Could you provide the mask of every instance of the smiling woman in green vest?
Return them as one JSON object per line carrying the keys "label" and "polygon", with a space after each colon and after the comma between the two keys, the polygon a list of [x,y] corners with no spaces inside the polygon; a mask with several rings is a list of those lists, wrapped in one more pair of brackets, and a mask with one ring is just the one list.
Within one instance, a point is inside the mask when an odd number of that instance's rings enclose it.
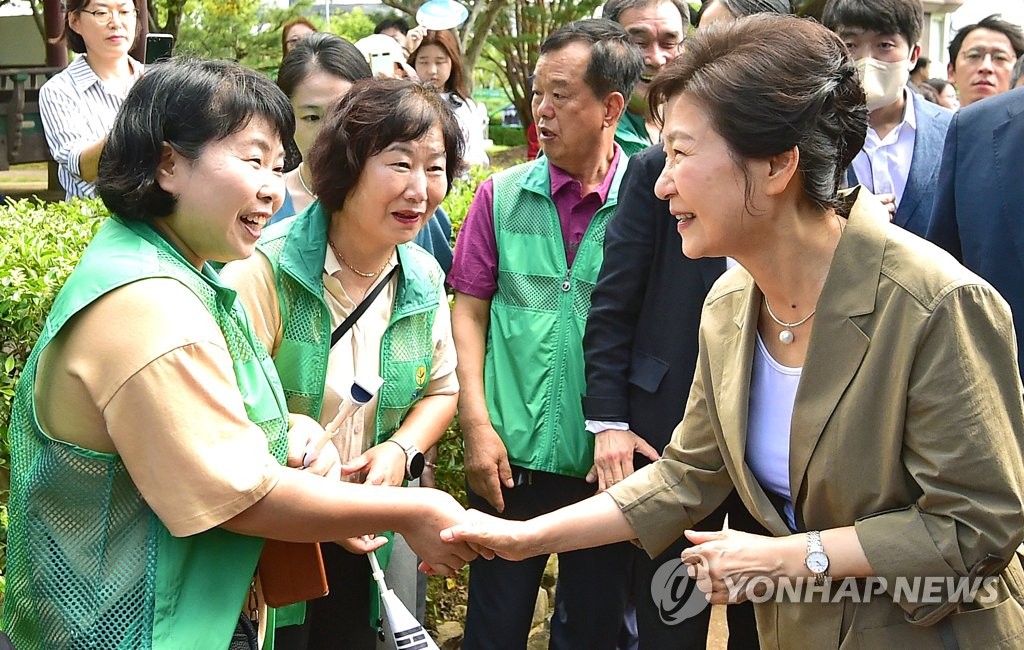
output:
{"label": "smiling woman in green vest", "polygon": [[[409,80],[376,79],[359,81],[328,113],[306,160],[317,200],[294,218],[270,226],[254,257],[225,267],[223,274],[252,316],[255,333],[273,356],[291,412],[305,414],[325,425],[333,421],[355,378],[380,376],[384,384],[378,395],[342,426],[334,439],[346,481],[393,487],[417,479],[423,465],[421,452],[438,442],[455,414],[458,392],[449,310],[440,267],[430,255],[411,242],[435,212],[461,166],[463,139],[452,108],[433,89]],[[400,538],[385,546],[384,535],[322,546],[331,593],[306,604],[305,623],[278,629],[278,649],[374,648],[377,598],[366,598],[371,582],[365,552],[376,549],[384,562],[393,548],[399,574],[389,583],[415,612],[415,557],[402,547]],[[303,620],[293,612],[280,612],[279,625]]]}
{"label": "smiling woman in green vest", "polygon": [[372,488],[340,482],[336,453],[324,453],[306,470],[301,470],[301,451],[324,430],[307,417],[289,415],[276,371],[231,289],[223,285],[209,262],[237,260],[251,255],[264,225],[283,200],[282,142],[292,137],[294,122],[287,98],[264,76],[225,62],[174,61],[156,66],[133,88],[115,122],[100,161],[99,192],[114,216],[104,223],[57,298],[17,388],[10,427],[11,463],[10,522],[3,627],[18,648],[256,648],[263,617],[255,569],[266,536],[296,542],[340,539],[391,527],[404,534],[432,567],[435,559],[450,571],[475,555],[466,548],[454,554],[442,549],[437,530],[464,513],[451,497],[435,490]]}

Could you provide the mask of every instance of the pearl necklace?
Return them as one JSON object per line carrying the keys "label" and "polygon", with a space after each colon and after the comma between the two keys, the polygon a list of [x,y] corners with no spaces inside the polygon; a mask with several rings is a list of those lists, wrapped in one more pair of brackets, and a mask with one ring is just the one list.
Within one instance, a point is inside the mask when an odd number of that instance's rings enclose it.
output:
{"label": "pearl necklace", "polygon": [[[784,328],[778,335],[779,341],[785,345],[789,345],[795,340],[795,336],[791,329],[801,325],[808,321],[816,312],[816,307],[804,318],[791,323],[780,320],[773,312],[766,296],[763,296],[764,302],[769,317],[777,324]],[[845,225],[837,213],[835,216],[840,227],[840,237],[845,230]]]}
{"label": "pearl necklace", "polygon": [[374,278],[380,275],[387,266],[391,259],[390,254],[382,266],[375,272],[371,272],[369,273],[360,271],[352,266],[338,250],[335,246],[332,240],[329,239],[328,242],[336,257],[351,271],[364,278]]}
{"label": "pearl necklace", "polygon": [[314,199],[317,199],[317,194],[312,191],[305,181],[303,171],[304,167],[304,163],[300,163],[298,170],[298,176],[300,183],[302,187],[308,195]]}
{"label": "pearl necklace", "polygon": [[816,313],[816,308],[806,317],[798,321],[790,323],[782,321],[774,315],[769,304],[766,296],[764,296],[764,303],[771,319],[776,323],[784,328],[779,334],[778,338],[782,344],[788,345],[792,343],[795,337],[791,329],[800,326],[811,318]]}

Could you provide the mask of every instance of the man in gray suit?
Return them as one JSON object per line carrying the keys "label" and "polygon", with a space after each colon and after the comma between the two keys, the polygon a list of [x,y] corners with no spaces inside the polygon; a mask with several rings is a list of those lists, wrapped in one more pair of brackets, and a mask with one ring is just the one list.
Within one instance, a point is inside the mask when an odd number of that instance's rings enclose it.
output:
{"label": "man in gray suit", "polygon": [[920,49],[919,41],[924,18],[921,0],[829,0],[824,9],[823,23],[843,39],[856,61],[867,98],[870,124],[864,147],[847,171],[847,184],[861,185],[880,198],[891,210],[894,223],[920,236],[925,234],[932,209],[942,147],[953,112],[925,100],[907,87],[910,71],[919,59]]}

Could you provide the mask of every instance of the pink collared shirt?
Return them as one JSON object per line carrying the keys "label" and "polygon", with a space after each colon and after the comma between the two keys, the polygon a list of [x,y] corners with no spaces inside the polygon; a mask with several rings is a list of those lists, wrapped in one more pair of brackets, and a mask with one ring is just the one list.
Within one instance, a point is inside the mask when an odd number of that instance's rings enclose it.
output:
{"label": "pink collared shirt", "polygon": [[[491,299],[497,289],[498,256],[493,217],[493,181],[487,178],[479,187],[458,235],[452,268],[448,276],[448,284],[456,291],[484,300]],[[582,184],[563,170],[549,163],[551,197],[559,217],[567,264],[571,267],[578,248],[593,216],[605,204],[618,165],[622,157],[620,148],[616,145],[613,159],[600,185],[592,191],[581,197]]]}

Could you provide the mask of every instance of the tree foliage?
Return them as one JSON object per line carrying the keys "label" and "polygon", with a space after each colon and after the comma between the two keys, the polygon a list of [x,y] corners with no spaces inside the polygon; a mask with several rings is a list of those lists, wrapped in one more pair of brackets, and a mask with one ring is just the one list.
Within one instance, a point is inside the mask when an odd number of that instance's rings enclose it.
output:
{"label": "tree foliage", "polygon": [[[465,0],[461,3],[466,6],[469,12],[469,18],[457,31],[462,52],[464,68],[468,70],[477,69],[477,63],[485,49],[492,26],[499,15],[507,9],[511,0]],[[422,0],[382,0],[383,4],[407,15],[411,24],[415,24],[415,13]],[[472,86],[472,75],[467,79]]]}
{"label": "tree foliage", "polygon": [[187,8],[179,32],[176,53],[200,57],[231,60],[274,77],[282,57],[281,46],[281,28],[285,22],[297,15],[304,15],[319,29],[339,35],[353,42],[373,32],[375,20],[360,9],[332,15],[329,27],[325,29],[323,17],[311,12],[311,0],[306,0],[289,8],[266,7],[258,0],[192,0]]}
{"label": "tree foliage", "polygon": [[536,66],[540,45],[552,31],[571,21],[592,16],[597,7],[604,3],[600,0],[516,0],[496,18],[489,40],[491,47],[484,56],[499,71],[506,94],[511,98],[517,109],[524,127],[532,123],[528,79]]}

